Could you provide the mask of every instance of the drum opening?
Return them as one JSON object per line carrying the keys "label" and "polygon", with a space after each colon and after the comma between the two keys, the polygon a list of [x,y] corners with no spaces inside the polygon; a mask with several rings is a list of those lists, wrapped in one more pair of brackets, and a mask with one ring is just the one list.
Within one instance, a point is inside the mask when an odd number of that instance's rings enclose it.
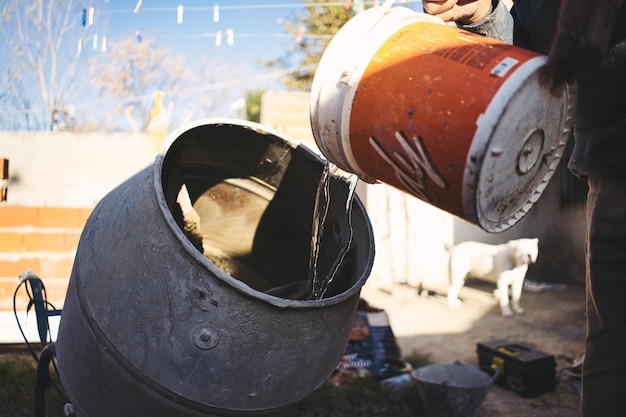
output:
{"label": "drum opening", "polygon": [[[166,203],[177,225],[197,250],[222,271],[256,290],[284,298],[306,299],[307,295],[312,220],[315,194],[324,163],[305,147],[297,147],[271,133],[243,125],[220,123],[196,126],[184,132],[174,140],[164,155],[161,179]],[[367,248],[359,248],[359,238],[370,244],[370,237],[364,231],[357,236],[340,272],[326,294],[326,298],[342,294],[368,276],[369,266],[364,273],[358,265],[371,265]],[[359,202],[356,216],[355,229],[367,222]]]}

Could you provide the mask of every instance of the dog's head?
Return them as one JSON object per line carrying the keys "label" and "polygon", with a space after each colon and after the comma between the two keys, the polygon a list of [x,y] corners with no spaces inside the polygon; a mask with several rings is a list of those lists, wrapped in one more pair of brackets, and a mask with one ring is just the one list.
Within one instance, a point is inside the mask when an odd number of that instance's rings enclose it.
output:
{"label": "dog's head", "polygon": [[514,250],[514,255],[516,262],[517,266],[524,264],[531,264],[536,262],[538,255],[538,238],[525,238],[514,240],[510,242]]}

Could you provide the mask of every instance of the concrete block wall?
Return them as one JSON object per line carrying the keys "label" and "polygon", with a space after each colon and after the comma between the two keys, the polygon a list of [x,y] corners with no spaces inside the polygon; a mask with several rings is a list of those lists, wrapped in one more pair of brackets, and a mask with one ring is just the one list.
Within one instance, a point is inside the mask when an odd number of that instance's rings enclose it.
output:
{"label": "concrete block wall", "polygon": [[[28,269],[32,270],[43,280],[49,301],[57,308],[62,308],[80,235],[87,219],[91,212],[92,208],[58,207],[37,207],[0,205],[0,311],[13,311],[13,296],[19,283],[19,274]],[[20,290],[17,306],[26,306],[27,300],[25,292]]]}

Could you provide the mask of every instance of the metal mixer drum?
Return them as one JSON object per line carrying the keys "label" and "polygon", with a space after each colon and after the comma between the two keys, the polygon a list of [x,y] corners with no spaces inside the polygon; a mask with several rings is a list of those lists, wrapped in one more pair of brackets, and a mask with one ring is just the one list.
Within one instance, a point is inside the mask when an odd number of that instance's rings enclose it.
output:
{"label": "metal mixer drum", "polygon": [[[207,119],[174,132],[154,163],[111,191],[99,202],[86,224],[79,243],[60,324],[57,353],[61,381],[79,417],[118,416],[206,416],[267,415],[282,411],[312,393],[331,373],[344,353],[361,289],[370,272],[374,254],[372,228],[362,203],[356,198],[352,207],[353,239],[345,264],[322,300],[291,298],[275,288],[299,288],[307,278],[314,199],[324,162],[305,147],[298,146],[257,124],[228,120]],[[186,232],[186,208],[178,201],[184,188],[198,220],[195,233]],[[340,185],[330,192],[343,192]]]}

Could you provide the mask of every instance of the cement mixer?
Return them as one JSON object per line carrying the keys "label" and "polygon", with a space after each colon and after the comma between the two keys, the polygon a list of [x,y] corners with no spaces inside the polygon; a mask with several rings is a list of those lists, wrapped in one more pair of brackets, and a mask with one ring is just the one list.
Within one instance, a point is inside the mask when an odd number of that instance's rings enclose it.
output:
{"label": "cement mixer", "polygon": [[[175,131],[154,162],[105,196],[94,209],[81,235],[62,314],[56,350],[61,381],[78,417],[131,416],[260,416],[284,413],[319,387],[333,371],[345,350],[361,289],[369,275],[374,255],[373,233],[365,209],[357,196],[351,208],[353,234],[349,252],[325,296],[320,299],[290,298],[288,289],[306,286],[314,200],[324,161],[305,147],[297,145],[258,124],[229,120],[207,119]],[[330,193],[344,193],[338,181]],[[331,213],[346,208],[330,206]]]}

